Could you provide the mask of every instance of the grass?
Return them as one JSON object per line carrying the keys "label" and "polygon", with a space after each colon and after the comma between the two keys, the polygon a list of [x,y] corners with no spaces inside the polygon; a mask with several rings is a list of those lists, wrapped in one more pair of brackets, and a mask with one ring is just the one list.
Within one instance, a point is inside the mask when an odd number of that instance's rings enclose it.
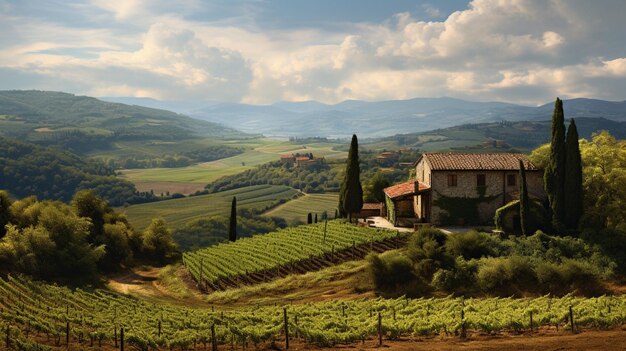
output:
{"label": "grass", "polygon": [[[122,177],[136,184],[140,191],[154,190],[157,194],[163,192],[177,190],[187,188],[197,190],[201,187],[221,177],[239,173],[267,162],[278,160],[281,154],[290,153],[311,153],[329,158],[343,158],[347,153],[331,149],[338,144],[326,143],[319,143],[303,144],[277,140],[265,139],[256,139],[238,143],[223,143],[231,146],[248,147],[244,153],[224,159],[199,164],[187,167],[172,168],[133,169],[120,171]],[[96,157],[105,158],[105,154],[94,155]],[[128,149],[132,145],[127,145],[123,148]]]}
{"label": "grass", "polygon": [[255,285],[215,292],[207,296],[206,301],[212,304],[229,306],[272,305],[276,303],[282,304],[286,302],[301,303],[338,299],[354,299],[374,296],[371,291],[364,293],[355,292],[357,288],[365,283],[361,282],[366,274],[367,260],[357,260],[347,262],[320,270],[303,274],[295,274],[269,282]]}
{"label": "grass", "polygon": [[257,185],[218,193],[163,201],[129,206],[123,210],[132,225],[139,230],[143,230],[150,222],[152,218],[163,217],[171,228],[179,227],[190,221],[215,215],[230,213],[230,209],[232,197],[237,196],[238,209],[263,209],[273,205],[282,200],[289,200],[297,195],[298,191],[290,187],[285,186]]}
{"label": "grass", "polygon": [[321,218],[321,215],[325,210],[332,219],[334,217],[334,213],[338,203],[338,194],[309,194],[290,201],[264,213],[265,216],[278,217],[283,218],[289,222],[295,222],[297,221],[306,222],[308,213],[318,214],[318,218]]}
{"label": "grass", "polygon": [[181,277],[181,270],[183,269],[181,263],[166,266],[161,270],[158,275],[158,283],[165,287],[167,290],[178,298],[184,299],[192,297],[193,293],[191,292],[186,284]]}

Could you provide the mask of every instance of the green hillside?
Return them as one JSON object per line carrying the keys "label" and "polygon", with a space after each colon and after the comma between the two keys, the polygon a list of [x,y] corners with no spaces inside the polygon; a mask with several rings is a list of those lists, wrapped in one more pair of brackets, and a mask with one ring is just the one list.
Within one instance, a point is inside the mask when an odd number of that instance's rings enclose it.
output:
{"label": "green hillside", "polygon": [[[443,151],[457,149],[484,151],[503,151],[513,148],[524,151],[528,151],[542,144],[549,142],[551,121],[520,121],[518,122],[502,122],[471,124],[466,124],[453,127],[426,132],[403,134],[367,141],[363,146],[373,149],[417,148],[422,151]],[[576,119],[579,134],[581,138],[590,138],[593,133],[602,130],[607,130],[617,137],[626,138],[626,122],[618,122],[602,118],[589,118],[581,117]],[[505,145],[496,147],[485,147],[480,144],[488,140],[499,140],[504,141]]]}
{"label": "green hillside", "polygon": [[171,228],[176,228],[194,220],[205,218],[220,214],[225,215],[229,214],[232,197],[237,196],[238,209],[253,209],[262,210],[275,205],[281,200],[286,201],[298,195],[298,190],[285,186],[259,185],[206,195],[196,196],[137,205],[128,206],[124,211],[133,227],[139,230],[144,229],[150,222],[152,218],[163,217]]}
{"label": "green hillside", "polygon": [[294,222],[298,221],[302,222],[306,222],[308,213],[317,214],[320,219],[323,212],[327,212],[330,217],[333,218],[338,202],[338,194],[331,193],[333,194],[308,194],[281,205],[264,213],[265,216],[276,217],[282,218],[289,222]]}
{"label": "green hillside", "polygon": [[96,194],[102,197],[115,207],[127,203],[145,202],[154,198],[149,194],[138,194],[135,187],[131,182],[115,177],[114,171],[99,161],[89,160],[75,154],[53,148],[40,146],[30,143],[18,141],[0,136],[0,189],[6,190],[15,197],[25,197],[34,195],[41,199],[69,201],[76,191],[83,189],[93,190]]}
{"label": "green hillside", "polygon": [[83,153],[95,150],[116,149],[115,142],[152,140],[165,141],[177,141],[202,137],[208,137],[220,139],[247,137],[243,133],[214,123],[198,120],[169,111],[102,101],[92,97],[74,95],[60,92],[38,91],[0,91],[0,134],[47,145],[56,145]]}

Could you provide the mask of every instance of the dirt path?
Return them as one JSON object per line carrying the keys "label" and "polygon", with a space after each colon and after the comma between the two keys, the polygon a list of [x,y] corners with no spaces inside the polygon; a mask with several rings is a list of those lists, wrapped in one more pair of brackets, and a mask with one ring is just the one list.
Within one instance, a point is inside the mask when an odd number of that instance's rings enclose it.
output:
{"label": "dirt path", "polygon": [[143,298],[155,302],[165,302],[187,306],[207,306],[204,300],[204,296],[197,292],[190,290],[190,296],[186,298],[182,299],[162,285],[158,281],[159,274],[163,268],[161,267],[150,267],[144,270],[135,268],[118,276],[111,277],[107,283],[107,287],[112,290],[121,293]]}
{"label": "dirt path", "polygon": [[[471,336],[466,340],[462,340],[457,337],[442,337],[420,338],[395,341],[384,341],[382,347],[378,346],[378,340],[367,340],[363,343],[325,348],[304,345],[298,341],[290,343],[290,350],[386,350],[412,351],[417,350],[437,351],[452,350],[475,351],[491,350],[520,351],[595,351],[626,350],[626,325],[612,330],[587,330],[573,335],[569,332],[550,330],[543,330],[536,334],[485,336]],[[284,341],[276,343],[279,348],[284,348]],[[271,349],[271,346],[264,349]]]}

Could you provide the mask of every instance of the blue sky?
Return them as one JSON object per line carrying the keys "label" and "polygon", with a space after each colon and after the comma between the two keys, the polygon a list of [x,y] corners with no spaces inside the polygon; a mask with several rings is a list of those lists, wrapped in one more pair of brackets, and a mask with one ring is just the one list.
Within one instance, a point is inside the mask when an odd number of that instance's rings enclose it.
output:
{"label": "blue sky", "polygon": [[29,89],[58,90],[94,96],[130,96],[172,100],[228,101],[264,104],[282,100],[294,101],[315,100],[332,103],[348,99],[376,100],[447,96],[476,100],[506,101],[532,105],[549,101],[556,97],[591,97],[612,100],[626,100],[626,23],[622,18],[626,11],[626,1],[545,0],[403,1],[346,0],[324,1],[278,1],[122,0],[0,1],[0,89]]}

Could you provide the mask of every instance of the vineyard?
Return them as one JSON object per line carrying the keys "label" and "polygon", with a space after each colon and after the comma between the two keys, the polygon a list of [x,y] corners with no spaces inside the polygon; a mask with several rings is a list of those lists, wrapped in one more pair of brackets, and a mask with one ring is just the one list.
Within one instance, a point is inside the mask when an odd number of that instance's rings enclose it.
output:
{"label": "vineyard", "polygon": [[373,340],[379,341],[435,335],[454,337],[473,333],[494,334],[505,331],[531,332],[541,327],[559,328],[563,331],[576,330],[589,327],[604,328],[621,325],[626,322],[626,296],[618,296],[591,298],[577,298],[569,296],[558,298],[547,296],[531,299],[496,298],[480,299],[446,298],[412,299],[376,299],[283,306],[252,306],[243,310],[218,311],[211,308],[190,308],[164,304],[155,304],[101,290],[75,290],[31,281],[25,278],[9,276],[6,280],[0,278],[0,320],[3,336],[1,345],[7,349],[32,350],[48,350],[57,349],[82,350],[107,348],[123,349],[123,345],[141,350],[166,349],[172,350],[213,349],[254,345],[256,347],[295,339],[310,345],[328,346]]}
{"label": "vineyard", "polygon": [[213,291],[227,288],[256,283],[291,273],[301,273],[314,270],[349,259],[362,258],[370,252],[380,252],[398,247],[407,239],[397,231],[359,227],[338,220],[290,228],[271,233],[241,239],[235,242],[223,243],[183,255],[183,262],[202,290]]}

